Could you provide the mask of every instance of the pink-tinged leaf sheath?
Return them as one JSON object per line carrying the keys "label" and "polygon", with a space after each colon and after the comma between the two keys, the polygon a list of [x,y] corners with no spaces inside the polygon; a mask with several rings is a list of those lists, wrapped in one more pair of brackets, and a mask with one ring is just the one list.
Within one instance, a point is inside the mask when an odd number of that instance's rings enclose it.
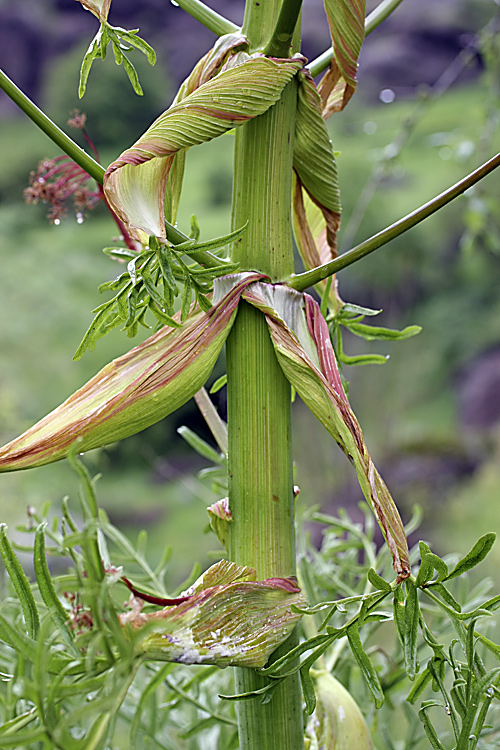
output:
{"label": "pink-tinged leaf sheath", "polygon": [[333,59],[329,69],[323,78],[319,87],[323,108],[323,116],[326,120],[331,114],[344,108],[356,90],[358,59],[365,36],[365,26],[366,4],[365,0],[324,0],[325,8],[329,23],[333,49]]}
{"label": "pink-tinged leaf sheath", "polygon": [[85,451],[111,443],[141,431],[181,406],[199,390],[209,375],[229,333],[241,294],[246,285],[263,276],[256,274],[248,273],[239,275],[234,287],[207,312],[192,314],[184,324],[175,329],[165,327],[128,353],[110,363],[59,407],[19,437],[0,449],[0,471],[8,471],[38,466],[64,458],[78,437],[81,441],[79,451]]}
{"label": "pink-tinged leaf sheath", "polygon": [[96,16],[101,22],[105,22],[108,16],[111,3],[111,0],[79,0],[83,7],[88,10]]}
{"label": "pink-tinged leaf sheath", "polygon": [[316,302],[308,295],[297,293],[283,286],[274,286],[257,282],[246,289],[243,294],[244,299],[265,313],[278,360],[287,378],[306,405],[331,434],[354,466],[364,495],[376,516],[392,555],[394,568],[400,580],[408,577],[410,571],[407,541],[402,522],[394,502],[385,484],[377,471],[367,450],[360,427],[351,409],[343,389],[327,327]]}
{"label": "pink-tinged leaf sheath", "polygon": [[222,546],[227,549],[230,524],[233,520],[231,511],[229,507],[229,498],[225,497],[207,508],[210,526],[218,538]]}
{"label": "pink-tinged leaf sheath", "polygon": [[[321,102],[315,83],[305,70],[299,74],[299,89],[294,148],[294,168],[296,175],[293,197],[293,224],[295,238],[306,269],[311,269],[337,258],[337,233],[340,222],[341,206],[336,164],[331,141],[321,111]],[[334,283],[331,294],[332,305],[335,309],[341,304],[336,294],[336,285]],[[321,291],[325,288],[326,282],[322,282]]]}
{"label": "pink-tinged leaf sheath", "polygon": [[122,625],[131,627],[137,651],[149,659],[195,664],[226,666],[263,667],[274,650],[287,639],[300,618],[300,614],[292,611],[292,605],[302,607],[305,601],[294,578],[274,578],[255,582],[256,573],[252,568],[237,565],[227,561],[221,561],[210,568],[192,587],[181,595],[190,597],[180,604],[153,613],[143,614],[136,611],[121,616]]}
{"label": "pink-tinged leaf sheath", "polygon": [[[201,86],[218,74],[229,56],[236,50],[247,44],[247,38],[239,34],[234,33],[221,36],[209,51],[196,65],[190,74],[181,85],[173,101],[172,106],[176,105]],[[175,224],[182,186],[186,152],[183,148],[173,158],[166,187],[165,206],[165,217],[170,223]]]}
{"label": "pink-tinged leaf sheath", "polygon": [[279,100],[282,90],[303,66],[303,58],[276,60],[257,55],[235,67],[224,70],[214,78],[205,83],[161,115],[135,144],[108,167],[104,176],[104,192],[111,207],[138,240],[143,241],[145,235],[153,234],[161,238],[165,238],[164,215],[164,197],[174,156],[180,151],[213,139],[263,113]]}

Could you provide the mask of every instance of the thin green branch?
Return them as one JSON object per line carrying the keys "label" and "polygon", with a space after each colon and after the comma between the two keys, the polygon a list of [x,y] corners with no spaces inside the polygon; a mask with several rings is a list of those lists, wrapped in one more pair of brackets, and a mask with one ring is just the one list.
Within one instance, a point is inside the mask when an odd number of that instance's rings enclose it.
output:
{"label": "thin green branch", "polygon": [[99,164],[73,140],[68,136],[18,88],[16,84],[0,69],[0,87],[14,102],[45,134],[94,179],[101,185],[105,169]]}
{"label": "thin green branch", "polygon": [[302,291],[312,286],[361,259],[410,229],[446,205],[482,179],[500,165],[500,153],[454,185],[433,199],[398,221],[332,261],[300,274],[293,274],[285,283],[292,288]]}
{"label": "thin green branch", "polygon": [[302,0],[284,0],[271,38],[265,49],[264,54],[271,57],[284,58],[289,57],[292,40],[299,17],[302,5]]}
{"label": "thin green branch", "polygon": [[[365,24],[365,35],[369,34],[398,7],[402,0],[384,0],[366,17]],[[331,47],[314,60],[308,66],[309,71],[313,77],[317,76],[329,66],[333,56],[333,48]]]}
{"label": "thin green branch", "polygon": [[240,31],[240,27],[230,21],[210,8],[199,0],[176,0],[176,4],[216,35],[221,36],[230,33]]}

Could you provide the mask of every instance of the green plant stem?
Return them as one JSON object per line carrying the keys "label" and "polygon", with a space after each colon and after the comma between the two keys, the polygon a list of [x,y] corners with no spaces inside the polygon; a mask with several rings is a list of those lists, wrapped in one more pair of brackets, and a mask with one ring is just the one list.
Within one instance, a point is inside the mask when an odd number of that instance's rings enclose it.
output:
{"label": "green plant stem", "polygon": [[[365,26],[365,35],[369,34],[398,7],[402,0],[384,0],[366,17]],[[333,48],[330,48],[323,53],[309,64],[308,69],[313,77],[317,76],[329,66],[333,58]]]}
{"label": "green plant stem", "polygon": [[203,25],[215,34],[219,36],[235,32],[240,31],[239,27],[209,7],[199,0],[176,0],[175,4],[184,10]]}
{"label": "green plant stem", "polygon": [[[229,498],[233,521],[230,526],[229,554],[233,561],[256,568],[258,579],[293,575],[295,571],[294,509],[291,452],[291,400],[290,387],[277,362],[264,315],[242,302],[227,345],[228,405],[228,444]],[[236,133],[232,226],[240,226],[249,220],[248,230],[233,246],[232,260],[239,262],[241,269],[258,269],[277,280],[286,269],[294,269],[290,219],[293,142],[297,90],[295,81],[287,86],[280,101],[265,114],[240,127]],[[300,686],[296,675],[280,685],[269,703],[263,705],[258,698],[237,702],[240,750],[302,750],[303,738]],[[278,6],[272,16],[270,2],[247,3],[246,30],[253,46],[264,41],[262,24],[266,18],[267,29],[274,29]],[[265,680],[253,670],[239,668],[236,672],[236,689],[238,693],[255,690],[265,685]],[[292,643],[284,644],[276,655],[284,653],[297,642],[292,636]],[[250,6],[256,11],[255,20],[248,11]]]}
{"label": "green plant stem", "polygon": [[291,275],[285,283],[295,290],[302,291],[352,264],[386,244],[410,229],[431,215],[456,198],[478,182],[500,165],[500,153],[454,185],[439,195],[398,221],[340,256],[334,260],[303,273]]}
{"label": "green plant stem", "polygon": [[293,37],[300,13],[302,5],[302,0],[284,0],[271,38],[264,52],[265,55],[272,57],[283,58],[289,56]]}

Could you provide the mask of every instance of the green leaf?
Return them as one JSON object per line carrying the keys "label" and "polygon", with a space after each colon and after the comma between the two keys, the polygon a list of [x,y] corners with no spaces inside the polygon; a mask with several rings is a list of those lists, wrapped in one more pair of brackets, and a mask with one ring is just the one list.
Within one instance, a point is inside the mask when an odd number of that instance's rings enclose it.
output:
{"label": "green leaf", "polygon": [[373,665],[365,651],[362,644],[357,627],[352,626],[347,629],[347,637],[353,654],[360,668],[362,674],[365,679],[374,699],[377,708],[381,708],[384,702],[384,696],[380,681]]}
{"label": "green leaf", "polygon": [[186,426],[182,426],[177,429],[178,434],[199,454],[216,465],[221,463],[221,455],[204,440],[198,436],[198,435]]}
{"label": "green leaf", "polygon": [[394,590],[393,607],[393,616],[396,629],[400,642],[404,650],[407,628],[407,614],[405,606],[405,597],[402,585],[400,585]]}
{"label": "green leaf", "polygon": [[38,526],[35,536],[34,549],[34,569],[40,593],[44,602],[48,609],[50,617],[61,631],[67,644],[78,654],[78,650],[74,647],[73,638],[68,623],[68,614],[62,605],[55,590],[46,559],[45,536],[46,523],[43,523]]}
{"label": "green leaf", "polygon": [[188,254],[202,250],[207,251],[211,251],[225,246],[237,240],[246,232],[248,225],[248,220],[242,227],[228,234],[209,240],[201,242],[194,240],[175,246],[175,250]]}
{"label": "green leaf", "polygon": [[407,582],[407,593],[405,605],[405,619],[406,625],[404,643],[404,652],[406,672],[410,680],[414,680],[417,670],[417,656],[418,634],[419,616],[420,612],[418,600],[417,588],[411,582]]}
{"label": "green leaf", "polygon": [[354,366],[374,364],[384,364],[388,361],[389,357],[388,355],[371,354],[365,354],[350,356],[343,352],[339,354],[339,361],[346,365]]}
{"label": "green leaf", "polygon": [[84,96],[90,71],[93,61],[98,56],[100,35],[98,33],[91,43],[83,59],[80,71],[80,75],[78,93],[80,99]]}
{"label": "green leaf", "polygon": [[436,570],[438,575],[435,582],[440,583],[446,579],[448,575],[448,567],[445,562],[431,551],[429,546],[425,542],[421,541],[419,543],[420,555],[423,563],[425,559],[426,570],[424,574],[428,575],[427,571],[429,566]]}
{"label": "green leaf", "polygon": [[214,394],[216,393],[224,387],[227,383],[227,374],[224,374],[215,381],[211,387],[209,391],[210,394]]}
{"label": "green leaf", "polygon": [[433,749],[434,750],[447,750],[440,741],[437,733],[428,715],[428,709],[433,706],[438,706],[442,711],[445,707],[442,704],[435,701],[428,701],[424,703],[419,711],[419,716],[422,722],[428,739]]}
{"label": "green leaf", "polygon": [[[432,561],[429,557],[429,552],[427,552],[420,546],[421,552],[421,564],[417,574],[415,586],[419,588],[423,587],[432,577],[434,570],[434,566]],[[419,542],[419,545],[422,545],[422,542]]]}
{"label": "green leaf", "polygon": [[491,532],[486,534],[479,539],[468,553],[462,558],[448,575],[442,580],[450,580],[461,575],[482,562],[491,549],[496,539],[496,534]]}
{"label": "green leaf", "polygon": [[135,68],[125,54],[122,54],[122,63],[125,70],[131,83],[135,93],[140,96],[144,94]]}
{"label": "green leaf", "polygon": [[416,325],[409,326],[400,331],[383,327],[372,326],[354,322],[347,322],[343,324],[354,334],[361,337],[367,341],[378,340],[394,341],[403,340],[415,336],[422,330],[420,326]]}
{"label": "green leaf", "polygon": [[20,602],[26,627],[29,637],[35,639],[39,629],[40,624],[38,612],[34,597],[32,592],[30,583],[19,561],[12,548],[7,536],[7,527],[3,522],[0,526],[0,552],[7,572],[10,578]]}
{"label": "green leaf", "polygon": [[13,627],[9,621],[0,612],[0,639],[6,643],[19,654],[29,661],[33,662],[36,657],[36,642],[18,629]]}
{"label": "green leaf", "polygon": [[376,589],[391,592],[392,588],[391,584],[386,581],[372,568],[370,568],[367,575],[369,581]]}
{"label": "green leaf", "polygon": [[44,729],[40,728],[32,730],[23,732],[23,730],[12,735],[2,736],[0,733],[0,748],[14,748],[14,750],[18,750],[22,748],[34,747],[34,744],[46,739],[46,733]]}
{"label": "green leaf", "polygon": [[382,311],[382,309],[375,309],[363,307],[352,303],[345,303],[335,317],[342,321],[347,320],[353,317],[364,316],[374,316],[379,315]]}
{"label": "green leaf", "polygon": [[410,704],[414,704],[423,692],[431,680],[432,676],[428,668],[427,668],[421,672],[416,679],[406,699]]}
{"label": "green leaf", "polygon": [[156,54],[153,48],[144,40],[137,35],[139,29],[127,30],[120,29],[119,31],[121,38],[126,40],[130,44],[138,49],[145,54],[150,65],[154,66],[156,62]]}
{"label": "green leaf", "polygon": [[304,668],[299,671],[302,689],[305,705],[305,710],[307,715],[312,715],[316,707],[316,695],[313,681],[308,668]]}

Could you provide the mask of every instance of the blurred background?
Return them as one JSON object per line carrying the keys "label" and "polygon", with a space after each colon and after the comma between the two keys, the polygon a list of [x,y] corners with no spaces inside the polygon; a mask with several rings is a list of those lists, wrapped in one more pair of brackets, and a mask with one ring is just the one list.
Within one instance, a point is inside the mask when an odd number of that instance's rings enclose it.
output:
{"label": "blurred background", "polygon": [[[398,343],[370,344],[347,336],[343,345],[347,354],[375,352],[391,355],[385,366],[344,367],[351,399],[372,455],[407,521],[416,503],[424,509],[423,524],[417,536],[428,538],[438,553],[466,550],[480,534],[500,528],[500,294],[500,175],[493,174],[450,206],[363,261],[339,274],[340,294],[346,301],[384,311],[372,322],[399,328],[418,323],[424,329],[417,337]],[[367,38],[361,57],[358,92],[345,111],[328,121],[339,169],[344,209],[340,249],[345,251],[425,202],[481,164],[500,149],[500,5],[494,0],[404,0],[392,17]],[[0,92],[0,440],[2,444],[21,433],[72,393],[108,361],[136,344],[118,332],[111,333],[77,363],[71,358],[101,301],[97,286],[121,270],[101,252],[118,232],[102,206],[79,224],[71,211],[56,227],[46,219],[47,206],[25,204],[22,194],[39,160],[59,153],[49,140]],[[109,19],[115,25],[136,29],[155,48],[159,60],[153,69],[138,52],[132,55],[145,93],[140,101],[112,57],[94,62],[85,97],[77,100],[80,61],[97,29],[97,20],[73,0],[0,0],[0,67],[66,131],[79,138],[66,124],[75,107],[87,114],[87,128],[105,166],[129,146],[170,103],[181,81],[216,38],[173,3],[163,0],[114,0]],[[206,565],[217,542],[207,531],[205,507],[219,498],[195,475],[206,465],[175,432],[184,423],[210,441],[193,401],[180,411],[137,436],[85,457],[91,473],[101,473],[97,495],[113,522],[135,537],[139,528],[148,529],[153,562],[166,544],[173,546],[172,586],[188,573],[194,558]],[[355,516],[362,497],[351,467],[315,419],[298,402],[294,405],[296,472],[301,507],[318,506],[329,512],[347,506]],[[190,151],[178,226],[188,233],[191,214],[197,215],[203,239],[229,232],[233,138],[229,135]],[[0,520],[13,526],[25,520],[27,508],[76,496],[76,479],[66,462],[0,477]],[[328,46],[328,31],[320,0],[307,0],[303,16],[304,53],[311,60]],[[236,0],[211,0],[210,5],[240,24],[244,4]],[[214,398],[224,416],[226,395],[221,389]],[[225,372],[223,357],[214,371],[212,382]],[[491,561],[500,564],[498,544]]]}

